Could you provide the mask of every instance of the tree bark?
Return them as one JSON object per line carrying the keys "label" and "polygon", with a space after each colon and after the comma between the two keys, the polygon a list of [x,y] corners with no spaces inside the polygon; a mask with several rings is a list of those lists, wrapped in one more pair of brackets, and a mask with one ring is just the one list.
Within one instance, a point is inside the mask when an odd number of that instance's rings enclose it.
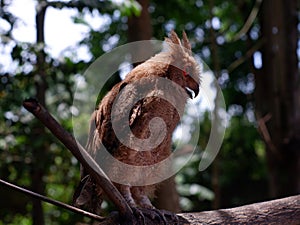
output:
{"label": "tree bark", "polygon": [[[297,0],[283,1],[285,0],[265,0],[262,4],[262,11],[260,16],[261,24],[262,38],[264,42],[262,50],[262,60],[263,62],[262,69],[256,73],[256,113],[258,116],[259,128],[266,143],[266,153],[267,157],[269,174],[270,196],[273,197],[286,196],[300,193],[300,125],[299,106],[300,99],[299,76],[297,53],[297,27],[298,23],[297,14]],[[268,118],[267,120],[262,118]]]}
{"label": "tree bark", "polygon": [[140,15],[138,16],[132,15],[132,16],[128,18],[128,38],[129,42],[131,42],[143,40],[147,40],[151,39],[152,35],[152,28],[150,15],[148,11],[149,4],[149,0],[138,0],[137,2],[141,5],[142,9]]}
{"label": "tree bark", "polygon": [[297,196],[289,197],[281,199],[259,203],[252,204],[238,207],[230,209],[222,209],[213,211],[209,211],[196,213],[190,213],[180,214],[181,217],[185,218],[188,222],[184,221],[181,224],[244,224],[258,224],[262,225],[265,224],[280,225],[285,224],[294,225],[299,224],[300,218],[300,195]]}
{"label": "tree bark", "polygon": [[[280,225],[284,224],[293,225],[298,225],[300,220],[300,195],[294,196],[275,200],[252,204],[229,209],[222,209],[211,211],[188,213],[176,214],[179,218],[178,225],[188,225],[193,224],[202,225],[237,224],[258,225],[256,224],[265,225]],[[92,225],[111,225],[118,224],[116,218],[109,218],[106,221],[98,223]],[[158,221],[146,217],[145,224],[150,225],[157,225]],[[168,217],[167,219],[167,224],[175,224]]]}

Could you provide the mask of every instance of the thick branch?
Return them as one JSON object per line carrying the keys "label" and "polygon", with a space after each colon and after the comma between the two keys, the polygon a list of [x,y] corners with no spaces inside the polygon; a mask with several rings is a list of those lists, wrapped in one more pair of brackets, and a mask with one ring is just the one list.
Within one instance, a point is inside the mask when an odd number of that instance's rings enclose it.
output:
{"label": "thick branch", "polygon": [[223,209],[212,211],[208,211],[196,213],[189,213],[181,214],[179,215],[189,222],[184,221],[179,224],[210,224],[208,225],[215,224],[261,224],[259,225],[265,224],[280,225],[285,224],[294,225],[299,224],[300,218],[300,195],[296,195],[298,196],[289,197],[281,199],[252,204],[234,208],[228,209]]}
{"label": "thick branch", "polygon": [[[177,214],[179,220],[177,224],[180,225],[188,225],[192,224],[203,225],[232,225],[237,224],[258,225],[280,225],[284,224],[293,225],[299,225],[300,217],[300,195],[264,202],[247,205],[229,209],[223,209],[211,211],[188,213]],[[111,217],[109,220],[94,224],[95,225],[108,225],[106,224],[114,225],[119,224],[114,222],[114,221]],[[157,225],[157,221],[146,217],[145,224],[150,225]],[[170,222],[167,216],[167,224],[174,224],[174,222]]]}
{"label": "thick branch", "polygon": [[65,130],[62,127],[49,113],[43,106],[33,99],[29,99],[23,102],[23,106],[34,115],[55,135],[72,153],[95,181],[104,191],[109,198],[118,208],[122,216],[132,218],[132,211],[120,193],[115,187],[109,180],[104,173],[96,163],[90,156],[82,146],[76,141],[74,137]]}

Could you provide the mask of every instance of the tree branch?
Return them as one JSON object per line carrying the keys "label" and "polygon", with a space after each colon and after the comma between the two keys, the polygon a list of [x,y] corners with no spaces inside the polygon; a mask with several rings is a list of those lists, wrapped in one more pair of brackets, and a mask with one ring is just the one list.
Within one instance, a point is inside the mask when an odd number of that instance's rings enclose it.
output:
{"label": "tree branch", "polygon": [[266,40],[262,39],[260,40],[246,52],[246,54],[236,60],[229,65],[227,69],[228,73],[230,73],[236,69],[239,66],[252,56],[252,55],[262,47]]}
{"label": "tree branch", "polygon": [[[293,225],[299,225],[300,217],[300,195],[289,197],[259,203],[251,204],[234,208],[228,209],[222,209],[210,211],[177,214],[178,218],[179,218],[178,225],[189,225],[193,224],[202,225],[219,225],[221,224],[226,225],[230,224],[265,225],[280,225],[284,224]],[[112,218],[108,221],[104,221],[93,225],[116,225],[119,223],[114,223]],[[145,217],[145,224],[150,225],[156,225],[158,221]],[[174,224],[174,221],[172,222],[167,219],[167,224]]]}
{"label": "tree branch", "polygon": [[299,224],[300,218],[300,195],[269,201],[247,205],[229,209],[222,209],[213,211],[209,211],[196,213],[187,213],[179,215],[188,220],[188,223],[182,223],[185,224],[226,224],[268,224],[277,225],[285,224],[294,225]]}
{"label": "tree branch", "polygon": [[255,4],[249,15],[249,16],[246,21],[242,28],[232,39],[233,41],[237,41],[238,40],[244,35],[248,32],[255,20],[259,11],[262,1],[263,0],[256,0]]}
{"label": "tree branch", "polygon": [[53,205],[66,209],[75,213],[80,214],[87,217],[94,219],[98,221],[102,221],[107,219],[107,218],[96,215],[81,209],[75,207],[49,198],[39,194],[31,191],[27,189],[20,187],[4,180],[0,179],[0,184],[8,187],[9,188],[14,190],[41,201],[47,202]]}
{"label": "tree branch", "polygon": [[[264,202],[247,205],[229,209],[223,209],[211,211],[188,213],[177,214],[179,219],[179,225],[187,225],[192,224],[203,225],[236,224],[245,224],[249,225],[253,224],[266,225],[280,225],[285,224],[294,225],[298,225],[300,220],[300,195]],[[145,224],[150,225],[156,225],[157,221],[150,219],[147,216],[146,219]],[[105,222],[101,222],[93,225],[104,225],[108,224],[106,220]],[[109,223],[112,225],[116,225],[116,223]],[[172,224],[171,222],[166,224]]]}
{"label": "tree branch", "polygon": [[258,123],[258,130],[262,137],[262,138],[265,142],[267,146],[274,155],[279,160],[282,158],[272,139],[269,131],[266,124],[272,117],[273,116],[269,113],[267,114],[263,117],[259,116],[259,113],[256,113],[256,115]]}
{"label": "tree branch", "polygon": [[90,175],[95,181],[104,191],[108,197],[118,208],[122,217],[124,217],[129,220],[133,219],[132,211],[125,200],[120,193],[110,181],[105,174],[98,165],[91,157],[81,145],[76,141],[74,137],[65,130],[62,127],[49,113],[37,100],[33,99],[28,99],[23,102],[23,106],[37,118],[64,144],[67,149],[69,149]]}

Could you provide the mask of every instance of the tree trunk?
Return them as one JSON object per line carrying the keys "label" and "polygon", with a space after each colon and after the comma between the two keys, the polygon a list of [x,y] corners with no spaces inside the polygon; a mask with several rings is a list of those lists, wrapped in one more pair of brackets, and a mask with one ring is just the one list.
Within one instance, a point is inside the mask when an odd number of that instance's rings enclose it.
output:
{"label": "tree trunk", "polygon": [[174,177],[172,177],[167,180],[163,182],[162,183],[159,187],[156,193],[156,198],[154,202],[154,203],[157,209],[162,209],[177,213],[182,211],[181,210],[179,203],[179,196],[176,187],[176,185]]}
{"label": "tree trunk", "polygon": [[142,9],[140,15],[138,16],[134,16],[134,15],[128,18],[128,38],[129,42],[144,40],[149,40],[152,36],[152,28],[150,15],[148,11],[149,4],[149,0],[138,0],[137,2],[141,5]]}
{"label": "tree trunk", "polygon": [[[46,155],[49,147],[45,140],[37,147],[36,145],[32,150],[33,158],[33,162],[31,166],[31,187],[32,191],[39,193],[44,195],[45,191],[45,183],[43,182],[43,178],[45,174],[46,166],[45,160],[47,160]],[[45,62],[45,53],[42,48],[37,54],[36,70],[37,70],[35,77],[36,98],[45,106],[45,95],[47,87],[46,79]],[[46,10],[46,6],[42,3],[38,3],[36,18],[36,40],[37,44],[43,45],[45,44],[44,37],[44,25]],[[40,200],[34,199],[32,201],[32,217],[33,225],[41,225],[45,224],[44,218],[44,214],[42,204]],[[39,136],[45,138],[47,135],[44,127],[38,125],[33,128],[33,139]]]}
{"label": "tree trunk", "polygon": [[[221,160],[220,153],[214,160],[212,164],[212,176],[211,180],[212,188],[215,197],[214,198],[212,202],[212,209],[216,209],[220,208],[221,202],[221,198],[220,177],[220,164]],[[217,80],[220,76],[221,69],[220,62],[218,52],[218,46],[216,38],[217,38],[216,33],[213,27],[211,25],[210,30],[210,39],[211,45],[210,43],[211,53],[212,69]],[[218,96],[220,95],[219,90],[218,88],[215,88],[216,92],[216,96],[214,102],[215,106],[213,112],[213,117],[215,121],[220,121],[220,118],[217,105],[219,105],[217,101],[218,101]],[[210,19],[212,23],[212,21],[214,16],[213,11],[215,3],[214,0],[210,0],[209,7],[210,15]]]}
{"label": "tree trunk", "polygon": [[297,0],[283,1],[285,0],[264,0],[262,7],[262,11],[260,16],[262,37],[264,41],[262,52],[262,59],[263,63],[261,71],[258,71],[256,75],[256,111],[258,118],[259,129],[266,143],[267,155],[269,174],[270,194],[272,197],[285,196],[300,193],[300,124],[300,117],[299,113],[300,103],[300,96],[298,62],[296,51],[297,51],[297,27],[298,23],[297,18]]}
{"label": "tree trunk", "polygon": [[[149,0],[138,0],[137,2],[141,5],[142,9],[140,15],[138,16],[132,15],[132,16],[128,18],[128,41],[131,42],[146,40],[150,40],[152,37],[152,28],[150,15],[148,10],[149,4]],[[134,66],[138,65],[139,63],[143,63],[139,60],[142,58],[149,58],[154,55],[152,55],[153,51],[152,52],[152,47],[150,43],[144,43],[144,44],[143,48],[134,49],[135,55],[132,56],[132,60]]]}

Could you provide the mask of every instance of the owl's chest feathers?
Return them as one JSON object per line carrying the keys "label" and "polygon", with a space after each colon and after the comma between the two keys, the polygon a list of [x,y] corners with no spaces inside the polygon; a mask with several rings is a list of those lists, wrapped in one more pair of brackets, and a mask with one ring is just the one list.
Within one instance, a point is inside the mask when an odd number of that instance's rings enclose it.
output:
{"label": "owl's chest feathers", "polygon": [[[119,160],[129,164],[136,165],[152,165],[161,161],[167,158],[171,153],[172,134],[178,123],[180,119],[180,115],[184,109],[185,101],[182,99],[176,102],[182,104],[175,106],[171,104],[167,101],[163,99],[156,97],[150,97],[144,99],[140,102],[132,109],[132,113],[129,119],[130,129],[134,136],[142,140],[148,139],[151,135],[156,135],[158,139],[162,138],[162,141],[156,146],[149,150],[139,151],[134,150],[129,148],[121,143],[117,151],[115,152],[114,157],[118,158]],[[155,118],[161,119],[161,122],[154,122],[151,124],[151,121]],[[151,134],[150,123],[152,128],[152,132],[155,134]]]}
{"label": "owl's chest feathers", "polygon": [[[128,92],[125,96],[120,107],[114,113],[112,107],[116,97],[116,93],[111,92],[100,105],[96,118],[96,125],[98,132],[100,141],[113,156],[122,162],[134,165],[151,165],[160,162],[169,156],[171,152],[172,135],[183,113],[187,97],[186,93],[181,88],[177,90],[167,90],[166,93],[152,94],[150,93],[135,103],[129,112],[124,112],[124,109],[129,108],[125,105],[135,102],[129,98],[134,98]],[[127,135],[129,140],[131,134],[142,141],[142,149],[144,144],[143,140],[147,139],[152,135],[161,141],[149,149],[149,146],[145,146],[145,150],[139,151],[132,149],[128,145],[121,142],[115,134],[116,126],[119,132],[124,133],[123,138]],[[168,96],[162,98],[156,96]],[[112,122],[113,117],[117,118]],[[159,120],[154,121],[155,119],[159,118]]]}

